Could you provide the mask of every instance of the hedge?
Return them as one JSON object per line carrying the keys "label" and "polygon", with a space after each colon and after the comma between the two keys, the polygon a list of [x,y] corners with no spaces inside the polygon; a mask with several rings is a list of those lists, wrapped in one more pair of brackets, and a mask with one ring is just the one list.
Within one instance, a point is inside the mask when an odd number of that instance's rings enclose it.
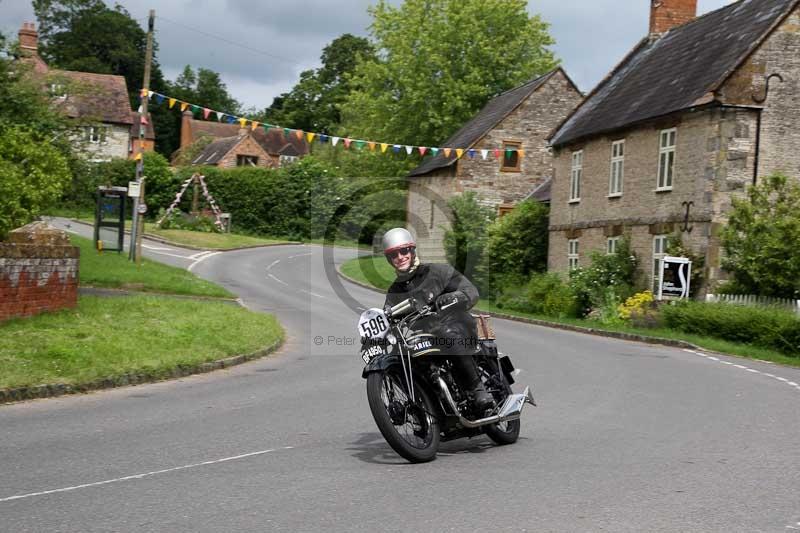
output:
{"label": "hedge", "polygon": [[691,301],[669,305],[665,305],[660,308],[666,326],[683,332],[704,335],[745,344],[750,344],[774,349],[793,357],[800,357],[800,319],[790,312],[776,308],[743,306],[726,303],[704,303]]}

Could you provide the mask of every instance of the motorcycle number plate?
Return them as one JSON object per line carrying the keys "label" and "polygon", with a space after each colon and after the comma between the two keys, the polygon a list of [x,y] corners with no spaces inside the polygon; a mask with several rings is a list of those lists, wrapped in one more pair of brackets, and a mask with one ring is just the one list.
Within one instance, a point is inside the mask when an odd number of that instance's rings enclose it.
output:
{"label": "motorcycle number plate", "polygon": [[362,313],[359,320],[358,327],[360,336],[372,339],[383,339],[389,331],[389,322],[383,310],[375,308],[371,308]]}
{"label": "motorcycle number plate", "polygon": [[361,355],[363,360],[366,365],[374,358],[385,353],[384,348],[378,345],[373,345],[363,349]]}

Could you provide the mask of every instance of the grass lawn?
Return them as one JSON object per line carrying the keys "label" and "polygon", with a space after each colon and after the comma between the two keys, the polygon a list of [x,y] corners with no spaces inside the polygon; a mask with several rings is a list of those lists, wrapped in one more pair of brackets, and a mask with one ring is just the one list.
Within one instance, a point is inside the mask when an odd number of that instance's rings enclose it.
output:
{"label": "grass lawn", "polygon": [[175,243],[210,250],[224,250],[245,247],[285,243],[290,241],[285,240],[264,238],[231,233],[212,233],[186,230],[172,229],[165,230],[156,228],[154,223],[145,223],[145,234],[158,236]]}
{"label": "grass lawn", "polygon": [[91,240],[70,234],[70,241],[81,248],[81,253],[79,269],[80,284],[99,287],[213,297],[232,297],[233,295],[222,287],[204,280],[183,269],[166,265],[143,258],[140,267],[129,261],[126,253],[109,252],[97,253]]}
{"label": "grass lawn", "polygon": [[219,302],[195,301],[153,296],[120,297],[106,298],[85,296],[80,298],[77,309],[45,314],[25,319],[16,319],[0,324],[0,389],[49,383],[82,384],[131,372],[144,372],[155,377],[166,375],[176,367],[221,359],[226,357],[255,351],[271,345],[283,336],[282,328],[273,316],[249,311],[236,306]]}
{"label": "grass lawn", "polygon": [[[599,330],[638,334],[648,336],[687,341],[708,350],[787,365],[800,367],[800,358],[787,356],[776,351],[756,346],[735,343],[710,337],[689,334],[665,328],[636,328],[623,325],[608,325],[595,321],[582,319],[562,318],[530,314],[496,307],[491,301],[480,300],[474,310],[501,313],[514,316],[564,324]],[[382,256],[368,256],[350,260],[341,265],[342,274],[385,291],[394,279],[394,270]]]}

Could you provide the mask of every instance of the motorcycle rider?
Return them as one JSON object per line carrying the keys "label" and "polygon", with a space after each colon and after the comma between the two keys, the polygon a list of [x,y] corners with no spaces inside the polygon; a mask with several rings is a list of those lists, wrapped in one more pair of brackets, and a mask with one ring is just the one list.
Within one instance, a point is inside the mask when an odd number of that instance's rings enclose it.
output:
{"label": "motorcycle rider", "polygon": [[494,405],[492,394],[488,393],[479,377],[473,355],[478,350],[477,337],[477,325],[469,310],[478,300],[478,291],[468,279],[447,264],[422,264],[416,254],[416,244],[410,232],[404,228],[394,228],[383,234],[382,245],[385,256],[396,272],[396,279],[387,292],[385,306],[393,306],[411,297],[419,305],[435,305],[440,311],[439,316],[421,320],[418,324],[423,330],[436,336],[441,352],[452,362],[459,384],[470,393],[475,407],[482,412]]}

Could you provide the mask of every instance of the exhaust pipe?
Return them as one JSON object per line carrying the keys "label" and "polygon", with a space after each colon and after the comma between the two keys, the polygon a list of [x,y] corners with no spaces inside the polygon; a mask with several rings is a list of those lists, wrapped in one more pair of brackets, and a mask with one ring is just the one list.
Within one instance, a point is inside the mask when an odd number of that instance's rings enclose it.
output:
{"label": "exhaust pipe", "polygon": [[499,408],[497,414],[472,421],[467,419],[460,415],[457,406],[452,397],[448,387],[441,377],[438,377],[438,384],[443,394],[454,414],[459,418],[459,422],[466,428],[474,428],[486,425],[519,419],[526,402],[536,406],[530,388],[526,387],[523,393],[519,394],[510,394]]}

